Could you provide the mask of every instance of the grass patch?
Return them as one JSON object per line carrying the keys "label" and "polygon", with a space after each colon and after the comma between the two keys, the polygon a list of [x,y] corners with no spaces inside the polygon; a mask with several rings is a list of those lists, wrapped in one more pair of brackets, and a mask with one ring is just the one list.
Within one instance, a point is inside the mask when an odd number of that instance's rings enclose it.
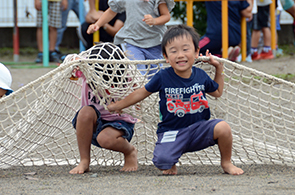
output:
{"label": "grass patch", "polygon": [[47,66],[39,65],[40,64],[36,65],[12,65],[9,67],[16,69],[32,69],[47,68],[56,68],[59,66],[55,65],[51,65]]}
{"label": "grass patch", "polygon": [[293,44],[289,44],[285,45],[279,45],[279,49],[280,47],[283,51],[283,54],[287,56],[290,55],[292,56],[295,55],[295,45]]}
{"label": "grass patch", "polygon": [[288,81],[295,82],[295,75],[290,73],[286,74],[277,74],[272,76],[274,76]]}
{"label": "grass patch", "polygon": [[[276,74],[271,76],[273,76],[287,81],[295,83],[295,74],[287,73],[289,74]],[[230,82],[231,79],[231,81],[232,83],[236,83],[240,81],[240,78],[236,76],[233,76],[230,80],[229,78],[224,78],[225,83],[226,82]],[[247,78],[243,77],[241,81],[244,83],[249,84],[251,79],[249,78]],[[263,78],[263,82],[266,83],[271,83],[272,81],[268,80],[270,79],[264,78]],[[257,80],[261,80],[262,78],[263,77],[258,76],[254,76],[254,79]]]}

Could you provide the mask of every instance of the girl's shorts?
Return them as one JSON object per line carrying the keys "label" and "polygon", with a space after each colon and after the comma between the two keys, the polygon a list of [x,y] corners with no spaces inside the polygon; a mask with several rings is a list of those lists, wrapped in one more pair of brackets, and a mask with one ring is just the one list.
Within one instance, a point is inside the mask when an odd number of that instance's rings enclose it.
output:
{"label": "girl's shorts", "polygon": [[[129,141],[127,142],[130,142],[133,136],[134,132],[134,124],[126,122],[121,120],[113,121],[108,121],[101,119],[101,115],[99,111],[97,110],[95,106],[91,105],[88,105],[94,109],[97,115],[96,128],[96,130],[93,134],[91,143],[96,146],[99,147],[101,147],[97,141],[97,139],[96,139],[98,135],[104,128],[108,127],[112,127],[120,131],[123,131],[125,135],[121,136]],[[81,108],[76,114],[73,120],[72,121],[73,126],[76,130],[77,117]]]}

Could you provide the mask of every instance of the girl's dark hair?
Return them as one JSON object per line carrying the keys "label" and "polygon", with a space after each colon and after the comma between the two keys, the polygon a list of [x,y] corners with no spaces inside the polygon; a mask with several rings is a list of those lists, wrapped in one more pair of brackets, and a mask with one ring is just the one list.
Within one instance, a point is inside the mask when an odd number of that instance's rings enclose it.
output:
{"label": "girl's dark hair", "polygon": [[[112,43],[99,43],[90,48],[89,51],[87,59],[106,59],[113,60],[111,59],[117,60],[126,59],[126,57],[120,48]],[[123,75],[126,70],[126,65],[124,64],[108,64],[94,63],[90,63],[87,65],[94,66],[97,76],[102,75],[102,79],[107,82],[118,83],[122,81],[121,79],[121,75]],[[99,74],[98,72],[103,72],[103,74]],[[116,70],[115,74],[113,71]]]}
{"label": "girl's dark hair", "polygon": [[161,46],[162,49],[162,53],[167,56],[166,50],[165,47],[168,43],[170,43],[175,39],[178,37],[183,36],[188,36],[192,38],[193,43],[196,50],[199,48],[199,42],[200,38],[199,34],[195,31],[195,29],[186,25],[181,24],[181,25],[174,26],[168,29],[164,34]]}

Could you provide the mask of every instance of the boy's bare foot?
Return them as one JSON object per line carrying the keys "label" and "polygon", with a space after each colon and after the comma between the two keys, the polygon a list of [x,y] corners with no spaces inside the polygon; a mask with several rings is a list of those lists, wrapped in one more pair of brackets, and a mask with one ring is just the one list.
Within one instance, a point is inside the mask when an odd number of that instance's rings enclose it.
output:
{"label": "boy's bare foot", "polygon": [[242,169],[235,166],[230,162],[231,163],[224,163],[223,162],[222,167],[225,173],[227,173],[231,175],[242,175],[244,172]]}
{"label": "boy's bare foot", "polygon": [[176,165],[173,165],[171,169],[165,170],[164,169],[163,174],[168,175],[176,175],[177,173],[177,169]]}
{"label": "boy's bare foot", "polygon": [[124,154],[125,162],[123,167],[120,171],[130,172],[133,171],[137,171],[138,167],[137,158],[137,151],[135,147],[132,148],[134,148],[131,153],[127,154]]}
{"label": "boy's bare foot", "polygon": [[80,163],[80,164],[70,171],[68,172],[71,174],[82,174],[86,172],[89,172],[90,171],[89,166],[89,164]]}

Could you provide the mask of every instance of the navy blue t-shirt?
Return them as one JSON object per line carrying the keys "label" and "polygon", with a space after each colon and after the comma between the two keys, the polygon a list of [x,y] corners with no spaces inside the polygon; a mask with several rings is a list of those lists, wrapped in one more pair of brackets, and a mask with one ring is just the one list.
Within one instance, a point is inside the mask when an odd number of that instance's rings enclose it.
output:
{"label": "navy blue t-shirt", "polygon": [[[228,1],[228,20],[229,28],[228,26],[229,34],[229,45],[237,45],[240,43],[241,37],[241,16],[240,12],[245,9],[249,6],[248,2],[244,0],[245,1]],[[221,1],[207,1],[205,2],[207,14],[207,27],[205,36],[206,36],[215,41],[219,39],[221,42],[222,32],[221,22],[222,24],[221,15],[221,10],[222,8]]]}
{"label": "navy blue t-shirt", "polygon": [[160,113],[160,117],[161,121],[158,125],[157,133],[166,132],[164,131],[179,129],[186,127],[196,122],[203,120],[210,120],[210,111],[207,99],[205,93],[213,92],[217,90],[219,85],[213,80],[209,76],[205,71],[199,68],[193,67],[191,77],[187,79],[179,77],[174,71],[172,67],[170,67],[165,69],[161,70],[155,75],[152,78],[145,86],[146,90],[150,92],[159,92],[160,102],[159,100]]}

